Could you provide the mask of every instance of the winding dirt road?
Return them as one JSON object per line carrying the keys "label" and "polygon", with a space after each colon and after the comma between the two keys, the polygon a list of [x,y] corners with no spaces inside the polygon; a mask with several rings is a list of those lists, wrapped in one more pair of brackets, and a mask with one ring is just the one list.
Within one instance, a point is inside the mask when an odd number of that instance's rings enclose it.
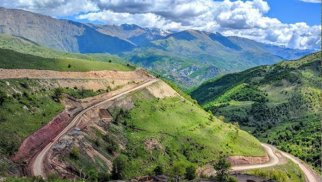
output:
{"label": "winding dirt road", "polygon": [[55,143],[64,135],[71,129],[77,125],[80,121],[80,119],[83,115],[85,113],[91,109],[95,107],[97,107],[107,103],[113,100],[128,94],[144,88],[160,80],[157,79],[151,79],[141,84],[136,87],[110,97],[110,98],[96,104],[85,109],[75,116],[75,117],[66,128],[62,131],[48,144],[35,156],[32,162],[31,167],[31,171],[34,176],[41,176],[46,179],[46,175],[44,171],[44,161],[46,157],[47,154]]}
{"label": "winding dirt road", "polygon": [[276,165],[280,162],[279,159],[274,152],[274,149],[270,146],[266,144],[261,144],[263,148],[264,148],[270,159],[269,162],[262,164],[248,165],[234,166],[231,168],[233,172],[234,171],[241,171],[255,169],[269,167],[271,167]]}
{"label": "winding dirt road", "polygon": [[276,152],[278,152],[284,157],[290,160],[296,164],[298,165],[305,175],[306,181],[309,182],[320,182],[321,180],[319,176],[315,174],[315,172],[303,162],[299,159],[293,156],[292,155],[279,150],[275,147],[267,144],[261,144],[265,150],[268,155],[270,159],[270,161],[266,163],[262,164],[248,165],[238,166],[234,166],[232,167],[232,171],[241,171],[255,169],[270,167],[272,167],[277,165],[280,163],[280,159],[276,154]]}

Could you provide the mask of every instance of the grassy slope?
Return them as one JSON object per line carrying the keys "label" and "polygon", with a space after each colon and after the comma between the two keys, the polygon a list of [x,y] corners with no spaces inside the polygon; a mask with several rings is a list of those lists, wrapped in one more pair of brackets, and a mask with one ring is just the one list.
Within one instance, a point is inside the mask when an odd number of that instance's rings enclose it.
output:
{"label": "grassy slope", "polygon": [[71,58],[89,60],[107,61],[111,60],[112,62],[119,63],[125,63],[125,61],[115,56],[108,54],[91,54],[71,53],[65,52],[52,49],[40,46],[38,44],[24,38],[18,37],[2,34],[0,34],[0,47],[4,49],[8,49],[27,54],[44,57],[47,58],[67,58],[65,57]]}
{"label": "grassy slope", "polygon": [[[216,118],[211,119],[209,114],[195,104],[176,98],[156,99],[152,97],[148,98],[144,92],[135,94],[133,97],[135,107],[121,117],[112,125],[110,133],[120,139],[126,141],[126,150],[122,151],[122,154],[127,160],[126,166],[124,170],[124,177],[129,178],[139,176],[152,174],[156,166],[162,166],[168,175],[173,174],[173,167],[175,163],[180,163],[187,167],[191,165],[200,166],[211,163],[217,159],[221,153],[232,155],[260,156],[265,155],[259,143],[254,137],[230,124],[226,124]],[[149,150],[145,149],[144,143],[149,139],[156,139],[160,144],[160,148]],[[115,119],[118,114],[113,110]]]}
{"label": "grassy slope", "polygon": [[10,69],[43,69],[47,70],[70,71],[82,71],[105,70],[117,70],[126,71],[133,70],[133,68],[125,66],[120,64],[96,61],[88,61],[80,59],[60,58],[45,58],[21,53],[6,49],[0,49],[0,54],[2,55],[0,58],[0,67]]}
{"label": "grassy slope", "polygon": [[[89,55],[79,54],[74,54],[62,52],[38,46],[30,41],[15,37],[0,35],[0,54],[2,55],[0,58],[0,68],[22,68],[45,69],[49,69],[63,71],[80,71],[103,70],[117,70],[126,71],[135,69],[131,66],[126,66],[125,62],[113,56],[100,54],[93,54]],[[67,66],[71,64],[71,67]]]}
{"label": "grassy slope", "polygon": [[320,53],[316,53],[305,57],[297,61],[279,63],[273,66],[264,66],[255,68],[234,74],[226,75],[221,78],[206,83],[192,92],[192,97],[198,100],[206,109],[210,110],[216,115],[221,115],[225,116],[227,121],[235,122],[239,122],[242,128],[251,132],[265,142],[271,143],[286,151],[291,153],[301,158],[319,169],[321,164],[320,155],[321,142],[320,133],[320,126],[322,106],[322,93],[321,60]]}

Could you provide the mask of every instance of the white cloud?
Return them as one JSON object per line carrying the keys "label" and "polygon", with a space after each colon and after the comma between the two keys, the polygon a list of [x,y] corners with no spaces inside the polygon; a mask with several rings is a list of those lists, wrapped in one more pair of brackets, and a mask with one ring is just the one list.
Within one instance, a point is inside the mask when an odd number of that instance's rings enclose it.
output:
{"label": "white cloud", "polygon": [[12,8],[17,8],[48,15],[56,17],[76,15],[83,12],[98,11],[99,9],[97,5],[97,4],[90,0],[1,0],[0,2],[0,6]]}
{"label": "white cloud", "polygon": [[[270,9],[268,2],[264,0],[249,0],[243,1],[239,0],[235,1],[225,0],[220,2],[211,0],[192,0],[188,1],[184,0],[13,0],[1,0],[0,5],[8,7],[22,8],[28,10],[54,16],[75,16],[79,19],[86,19],[92,21],[99,21],[103,23],[120,25],[125,23],[134,24],[145,27],[152,27],[164,29],[174,30],[195,29],[213,32],[219,31],[225,35],[231,35],[240,36],[253,39],[262,42],[286,46],[291,48],[308,49],[320,49],[321,26],[309,26],[304,23],[284,24],[277,19],[265,16]],[[319,2],[315,0],[301,0],[304,1]]]}
{"label": "white cloud", "polygon": [[162,29],[180,29],[180,27],[182,27],[180,23],[174,22],[166,19],[158,15],[151,13],[138,13],[134,14],[126,13],[118,13],[108,10],[103,10],[103,11],[92,13],[90,13],[78,16],[79,19],[87,19],[91,21],[96,21],[98,20],[107,22],[110,24],[122,24],[126,23],[131,24],[137,24],[144,27],[154,27]]}
{"label": "white cloud", "polygon": [[299,1],[310,3],[321,3],[321,0],[301,0]]}

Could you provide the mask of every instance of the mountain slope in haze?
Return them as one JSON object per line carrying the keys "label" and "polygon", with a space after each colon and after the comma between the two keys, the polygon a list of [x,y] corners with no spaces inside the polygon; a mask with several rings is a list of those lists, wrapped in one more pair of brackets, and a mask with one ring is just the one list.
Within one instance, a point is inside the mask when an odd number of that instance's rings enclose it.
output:
{"label": "mountain slope in haze", "polygon": [[225,117],[227,121],[233,122],[237,122],[246,130],[252,133],[263,141],[274,144],[283,150],[291,153],[309,163],[319,170],[321,169],[321,160],[320,155],[321,143],[321,139],[320,135],[321,131],[322,109],[322,74],[321,51],[307,56],[295,61],[283,62],[270,66],[260,66],[239,73],[229,74],[203,84],[195,90],[191,92],[191,96],[196,99],[207,110],[209,110],[216,115],[221,115]]}
{"label": "mountain slope in haze", "polygon": [[[295,58],[297,55],[304,55],[308,52],[293,50],[287,50],[281,47],[265,45],[248,39],[232,37],[226,37],[218,33],[211,33],[193,30],[188,30],[171,34],[162,39],[153,41],[148,45],[137,48],[129,52],[122,54],[122,57],[134,63],[156,72],[174,81],[181,86],[185,88],[190,88],[198,85],[202,82],[214,77],[222,74],[244,70],[248,68],[260,65],[267,65],[276,63],[284,59],[283,56]],[[286,50],[287,54],[282,51]]]}
{"label": "mountain slope in haze", "polygon": [[306,55],[310,54],[314,52],[313,50],[305,50],[293,49],[279,46],[267,44],[262,43],[258,42],[245,38],[233,36],[228,36],[227,38],[232,42],[239,45],[239,46],[245,48],[243,49],[247,49],[251,50],[254,49],[258,49],[262,51],[265,51],[282,58],[283,59],[287,60],[291,60],[298,59]]}
{"label": "mountain slope in haze", "polygon": [[93,53],[116,53],[132,49],[134,45],[127,41],[116,37],[103,34],[99,32],[87,25],[67,20],[59,20],[46,16],[33,13],[27,11],[10,9],[0,8],[0,33],[23,37],[47,47],[70,52]]}
{"label": "mountain slope in haze", "polygon": [[96,30],[105,34],[118,37],[122,39],[127,40],[134,44],[138,46],[146,45],[147,44],[151,41],[163,38],[167,35],[169,34],[169,32],[154,28],[143,28],[137,25],[133,24],[123,24],[119,26],[113,25],[90,25],[97,29]]}

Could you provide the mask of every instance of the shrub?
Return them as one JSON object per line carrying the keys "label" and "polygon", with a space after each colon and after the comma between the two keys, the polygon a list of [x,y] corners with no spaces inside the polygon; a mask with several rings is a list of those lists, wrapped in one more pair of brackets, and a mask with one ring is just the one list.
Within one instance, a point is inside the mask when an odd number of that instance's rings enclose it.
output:
{"label": "shrub", "polygon": [[109,135],[105,135],[104,137],[103,135],[103,140],[106,142],[107,146],[106,145],[106,149],[111,155],[114,152],[119,152],[120,150],[119,144],[117,143],[115,138]]}
{"label": "shrub", "polygon": [[25,83],[21,82],[20,85],[22,88],[29,89],[29,87],[27,83]]}
{"label": "shrub", "polygon": [[124,170],[127,164],[127,157],[123,155],[121,155],[113,161],[112,177],[112,179],[117,180],[121,180],[125,178],[124,174]]}
{"label": "shrub", "polygon": [[5,101],[7,97],[7,95],[2,91],[0,91],[0,105],[2,105]]}
{"label": "shrub", "polygon": [[63,89],[61,88],[56,88],[54,91],[54,93],[52,97],[54,101],[59,102],[61,98],[63,93]]}
{"label": "shrub", "polygon": [[154,170],[154,174],[157,175],[161,175],[165,172],[164,171],[162,166],[157,166]]}
{"label": "shrub", "polygon": [[73,146],[70,152],[70,157],[73,159],[78,160],[80,157],[80,152],[79,148],[78,148],[74,146]]}
{"label": "shrub", "polygon": [[90,181],[96,181],[94,182],[98,181],[99,175],[96,169],[90,169],[87,174],[88,178],[87,180]]}
{"label": "shrub", "polygon": [[196,167],[194,166],[190,166],[186,168],[185,177],[186,179],[191,180],[195,179],[196,177]]}
{"label": "shrub", "polygon": [[221,156],[217,162],[214,166],[214,168],[216,171],[216,180],[220,182],[228,182],[230,178],[229,173],[229,169],[231,166],[231,164],[227,161],[225,156]]}
{"label": "shrub", "polygon": [[186,170],[185,166],[183,162],[175,162],[173,166],[173,170],[172,170],[175,177],[179,179],[180,179],[180,177],[184,176],[186,172]]}

